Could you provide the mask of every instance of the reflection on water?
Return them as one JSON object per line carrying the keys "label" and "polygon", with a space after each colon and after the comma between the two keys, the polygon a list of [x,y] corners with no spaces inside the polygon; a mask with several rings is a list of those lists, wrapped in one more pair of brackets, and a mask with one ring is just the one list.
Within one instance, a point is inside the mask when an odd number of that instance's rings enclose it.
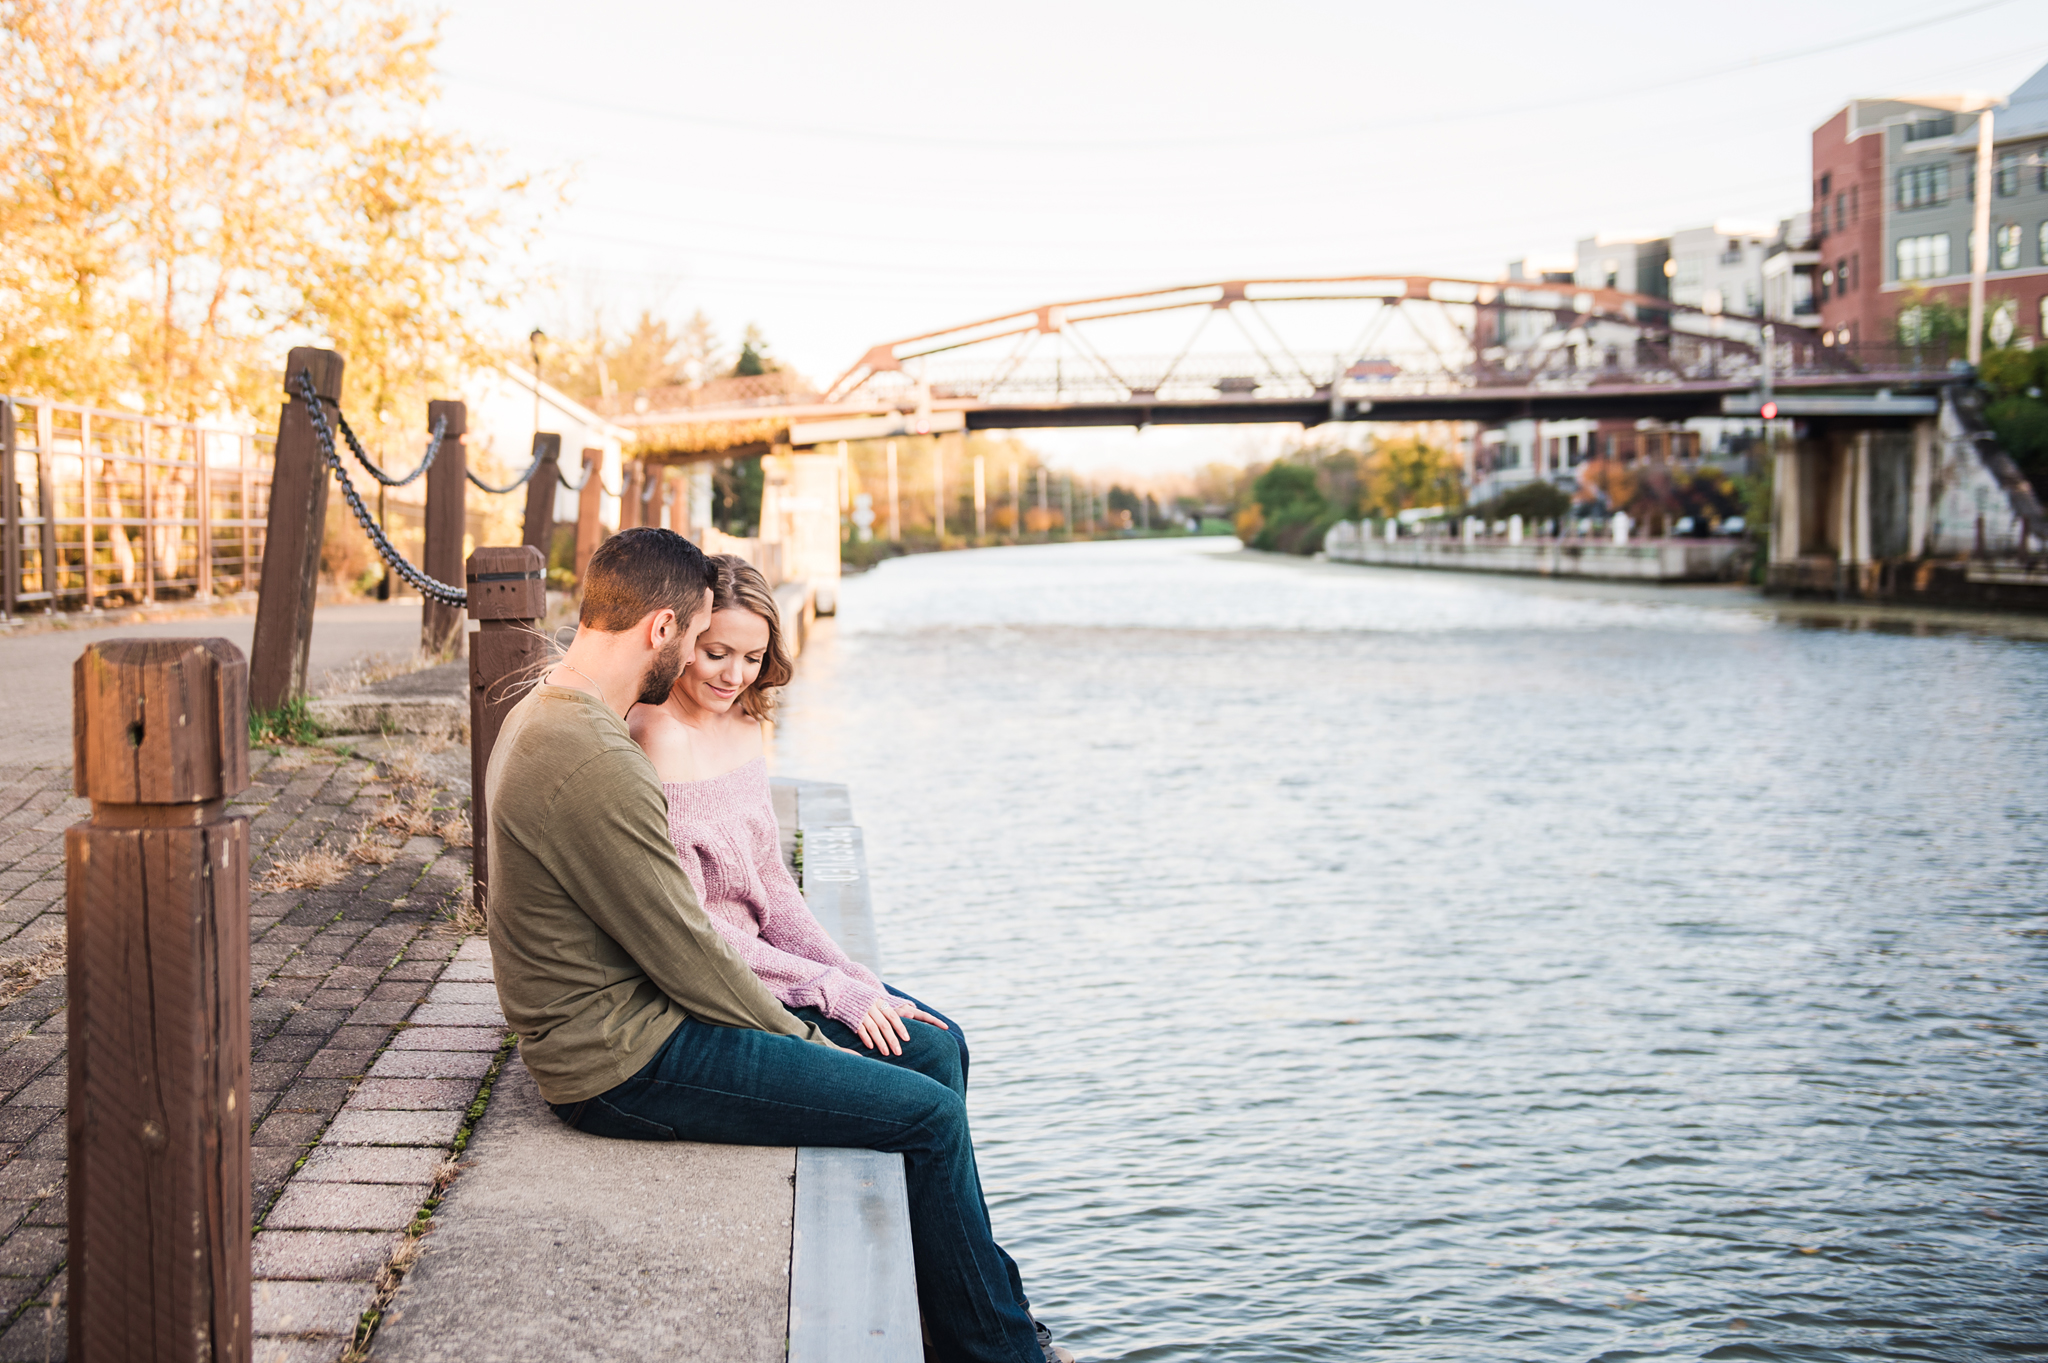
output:
{"label": "reflection on water", "polygon": [[1088,1360],[1976,1359],[2048,1352],[2043,1248],[2044,808],[2048,808],[2048,649],[2037,643],[1780,628],[1721,593],[1616,591],[1267,561],[1215,540],[984,551],[900,560],[844,584],[840,619],[805,658],[776,742],[781,772],[849,780],[868,839],[888,975],[963,1020],[976,1042],[974,1117],[998,1233],[1024,1264],[1038,1310]]}

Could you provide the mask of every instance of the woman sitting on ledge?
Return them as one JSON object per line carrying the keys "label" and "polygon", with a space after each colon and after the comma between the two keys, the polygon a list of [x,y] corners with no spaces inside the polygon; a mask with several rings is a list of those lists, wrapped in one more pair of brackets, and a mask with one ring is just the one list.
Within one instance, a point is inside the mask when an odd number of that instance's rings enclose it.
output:
{"label": "woman sitting on ledge", "polygon": [[[653,763],[668,801],[671,840],[709,918],[770,991],[795,1015],[813,1023],[835,1044],[922,1074],[965,1097],[969,1055],[961,1028],[922,1003],[883,984],[872,971],[847,956],[814,917],[782,859],[765,760],[762,724],[773,712],[773,691],[794,676],[773,595],[760,571],[735,555],[716,555],[711,620],[663,704],[634,706],[628,729]],[[1033,1325],[1046,1363],[1071,1363],[1072,1358],[1033,1317]],[[1019,1271],[1009,1254],[996,1245],[1014,1300],[1029,1314]]]}
{"label": "woman sitting on ledge", "polygon": [[712,922],[772,993],[791,1011],[817,1024],[836,1043],[921,1072],[965,1095],[969,1053],[958,1025],[910,997],[889,988],[869,969],[848,957],[814,917],[782,858],[765,762],[762,723],[773,713],[774,691],[794,676],[773,595],[760,571],[735,555],[716,555],[711,621],[664,703],[633,708],[629,731],[652,761],[669,804],[670,834],[682,864]]}

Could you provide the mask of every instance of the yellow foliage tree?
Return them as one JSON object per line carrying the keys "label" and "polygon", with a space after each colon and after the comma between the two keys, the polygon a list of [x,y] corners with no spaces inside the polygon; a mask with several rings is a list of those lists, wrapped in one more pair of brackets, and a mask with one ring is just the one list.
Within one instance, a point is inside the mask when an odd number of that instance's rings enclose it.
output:
{"label": "yellow foliage tree", "polygon": [[526,184],[497,174],[495,157],[430,123],[438,26],[393,0],[187,0],[0,0],[0,95],[10,112],[0,124],[0,385],[186,418],[275,406],[282,347],[295,341],[330,345],[346,356],[349,407],[386,418],[419,403],[461,363],[486,354],[485,322],[500,299],[488,269],[511,236]]}
{"label": "yellow foliage tree", "polygon": [[1389,516],[1411,508],[1441,506],[1448,508],[1461,505],[1464,497],[1462,470],[1453,454],[1414,438],[1376,443],[1366,457],[1360,491],[1360,509],[1366,515]]}

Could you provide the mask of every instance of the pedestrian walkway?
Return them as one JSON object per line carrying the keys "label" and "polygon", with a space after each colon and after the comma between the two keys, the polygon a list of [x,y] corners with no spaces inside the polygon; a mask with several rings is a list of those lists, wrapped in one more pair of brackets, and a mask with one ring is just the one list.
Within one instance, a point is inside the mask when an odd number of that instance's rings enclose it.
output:
{"label": "pedestrian walkway", "polygon": [[[9,683],[9,723],[4,745],[5,762],[67,764],[71,759],[71,668],[89,643],[112,638],[221,637],[250,655],[254,623],[253,609],[248,613],[215,618],[94,624],[88,615],[63,620],[64,628],[12,637],[0,634],[0,664],[4,664]],[[316,609],[308,672],[316,691],[325,691],[323,678],[371,654],[402,660],[413,655],[419,647],[421,606],[416,598],[383,602],[369,601],[324,605]]]}
{"label": "pedestrian walkway", "polygon": [[[503,1039],[488,974],[452,917],[467,900],[470,872],[465,802],[432,775],[432,758],[398,747],[381,763],[316,747],[252,753],[252,786],[232,803],[252,819],[251,875],[253,1206],[256,1221],[257,1363],[327,1363],[341,1357],[408,1227],[445,1177],[445,1163]],[[89,814],[88,802],[71,794],[69,765],[33,762],[0,768],[0,1363],[42,1363],[64,1356],[65,1156],[64,828]]]}

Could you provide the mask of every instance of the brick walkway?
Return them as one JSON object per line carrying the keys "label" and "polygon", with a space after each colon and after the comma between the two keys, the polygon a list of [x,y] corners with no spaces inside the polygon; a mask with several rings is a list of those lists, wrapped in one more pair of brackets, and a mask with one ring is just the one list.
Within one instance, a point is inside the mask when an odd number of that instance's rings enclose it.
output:
{"label": "brick walkway", "polygon": [[[465,830],[447,825],[467,802],[437,790],[403,759],[383,767],[319,748],[252,753],[253,783],[234,804],[252,818],[252,1173],[257,1239],[258,1327],[257,1363],[315,1363],[339,1358],[382,1268],[433,1185],[503,1035],[481,941],[468,946],[449,916],[467,897],[470,865]],[[87,802],[71,796],[68,767],[0,767],[0,1000],[0,1183],[0,1363],[39,1363],[64,1357],[65,1155],[64,979],[58,954],[64,937],[63,830],[89,812]],[[304,878],[318,887],[270,890],[265,879],[299,858]]]}

